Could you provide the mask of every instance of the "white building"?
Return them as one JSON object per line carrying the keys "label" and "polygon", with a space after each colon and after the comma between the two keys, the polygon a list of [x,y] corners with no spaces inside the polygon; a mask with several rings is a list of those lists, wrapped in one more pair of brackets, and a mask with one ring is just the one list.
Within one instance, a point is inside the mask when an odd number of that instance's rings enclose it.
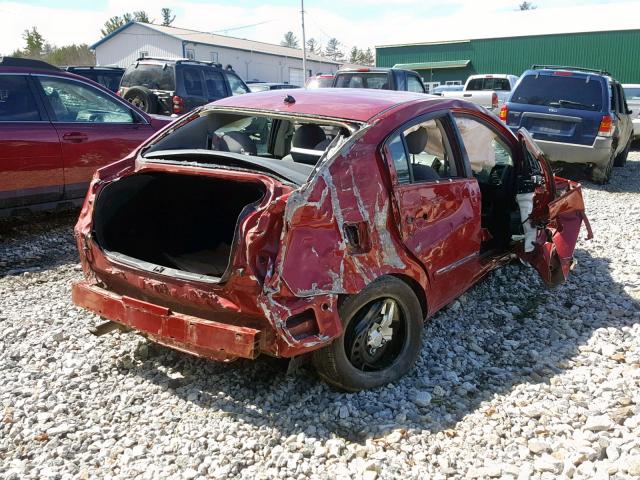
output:
{"label": "white building", "polygon": [[[125,67],[133,63],[140,57],[184,58],[221,63],[225,68],[228,64],[246,81],[257,80],[267,82],[284,82],[301,86],[305,83],[302,68],[302,50],[261,42],[174,27],[136,22],[131,22],[116,30],[91,46],[95,52],[97,65],[113,65]],[[339,63],[323,56],[307,53],[307,76],[335,73],[339,67]]]}

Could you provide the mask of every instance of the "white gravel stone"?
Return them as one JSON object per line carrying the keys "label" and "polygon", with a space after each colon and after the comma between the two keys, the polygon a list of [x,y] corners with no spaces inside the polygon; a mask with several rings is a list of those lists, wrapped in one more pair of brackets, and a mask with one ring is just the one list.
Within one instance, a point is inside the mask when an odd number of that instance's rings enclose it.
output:
{"label": "white gravel stone", "polygon": [[575,255],[577,264],[568,281],[555,289],[545,288],[534,270],[518,263],[505,265],[465,293],[452,307],[442,310],[425,325],[422,349],[416,367],[399,382],[372,391],[348,394],[334,391],[311,375],[286,376],[286,363],[267,358],[221,365],[155,345],[135,334],[114,333],[96,338],[87,332],[100,318],[72,305],[70,298],[71,283],[82,278],[72,231],[75,215],[42,215],[38,221],[0,221],[0,479],[134,478],[293,479],[357,478],[454,479],[499,477],[538,480],[558,478],[628,480],[640,477],[640,153],[632,151],[626,168],[615,168],[612,183],[599,187],[584,181],[584,199],[596,238],[587,242],[582,230]]}

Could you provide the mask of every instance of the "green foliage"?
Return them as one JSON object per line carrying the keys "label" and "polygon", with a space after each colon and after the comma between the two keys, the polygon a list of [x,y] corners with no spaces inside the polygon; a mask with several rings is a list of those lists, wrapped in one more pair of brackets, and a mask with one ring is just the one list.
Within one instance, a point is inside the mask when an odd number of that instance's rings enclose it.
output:
{"label": "green foliage", "polygon": [[26,43],[25,53],[29,56],[35,58],[41,55],[43,51],[45,44],[43,36],[38,32],[35,26],[30,30],[26,29],[23,34],[23,38]]}
{"label": "green foliage", "polygon": [[[143,23],[153,23],[153,22],[145,11],[136,11],[132,13],[125,13],[121,16],[114,16],[107,20],[101,30],[103,37],[108,35],[114,31],[132,21],[135,21]],[[170,10],[168,9],[170,14]]]}
{"label": "green foliage", "polygon": [[12,57],[36,59],[45,61],[56,66],[71,65],[95,65],[95,56],[90,50],[88,44],[75,44],[59,47],[46,42],[43,36],[39,33],[35,27],[30,30],[25,30],[23,37],[25,41],[25,48],[14,51],[11,55]]}
{"label": "green foliage", "polygon": [[175,15],[172,15],[172,12],[170,8],[162,8],[161,11],[162,19],[163,17],[162,24],[164,26],[169,26],[172,24],[176,17]]}
{"label": "green foliage", "polygon": [[280,43],[280,45],[292,48],[299,48],[299,45],[298,40],[292,31],[288,31],[284,36],[284,38]]}
{"label": "green foliage", "polygon": [[367,48],[366,51],[358,48],[355,45],[351,50],[349,56],[349,63],[372,66],[375,62],[375,60],[371,48]]}

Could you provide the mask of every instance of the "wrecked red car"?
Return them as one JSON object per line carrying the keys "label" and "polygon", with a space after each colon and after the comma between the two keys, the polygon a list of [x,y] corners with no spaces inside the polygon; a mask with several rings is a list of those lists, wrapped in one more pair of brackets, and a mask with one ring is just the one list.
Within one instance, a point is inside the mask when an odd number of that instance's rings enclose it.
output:
{"label": "wrecked red car", "polygon": [[130,156],[97,172],[74,230],[86,279],[73,287],[73,301],[120,325],[139,331],[155,342],[195,355],[223,361],[267,355],[291,358],[309,354],[320,376],[334,386],[353,391],[379,386],[398,379],[410,369],[419,353],[423,321],[465,291],[491,269],[517,256],[533,265],[548,284],[564,281],[572,265],[573,251],[585,215],[580,185],[554,176],[539,149],[524,129],[516,137],[492,113],[464,101],[400,92],[344,89],[322,89],[284,93],[276,91],[228,98],[194,111],[151,139]]}

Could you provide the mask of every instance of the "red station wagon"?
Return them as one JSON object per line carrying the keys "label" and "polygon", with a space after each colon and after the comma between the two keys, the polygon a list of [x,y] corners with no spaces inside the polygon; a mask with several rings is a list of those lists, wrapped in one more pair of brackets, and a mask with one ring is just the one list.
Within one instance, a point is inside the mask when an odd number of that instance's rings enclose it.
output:
{"label": "red station wagon", "polygon": [[492,114],[468,102],[411,93],[349,89],[322,89],[263,93],[227,98],[197,110],[177,121],[174,128],[160,132],[122,161],[99,170],[94,178],[75,231],[86,280],[73,286],[73,301],[112,321],[102,325],[131,327],[159,343],[189,353],[223,361],[267,355],[291,358],[309,354],[319,374],[330,384],[351,391],[375,387],[396,380],[410,369],[419,353],[423,321],[456,298],[490,270],[517,256],[533,265],[548,284],[564,281],[573,263],[573,252],[582,222],[586,220],[580,185],[554,176],[542,154],[524,130],[515,135]]}
{"label": "red station wagon", "polygon": [[122,158],[159,129],[172,120],[165,118],[153,118],[116,96],[107,89],[92,81],[74,74],[64,72],[53,66],[41,61],[6,57],[0,61],[0,217],[28,210],[48,209],[67,204],[80,204],[86,193],[88,185],[96,169]]}

